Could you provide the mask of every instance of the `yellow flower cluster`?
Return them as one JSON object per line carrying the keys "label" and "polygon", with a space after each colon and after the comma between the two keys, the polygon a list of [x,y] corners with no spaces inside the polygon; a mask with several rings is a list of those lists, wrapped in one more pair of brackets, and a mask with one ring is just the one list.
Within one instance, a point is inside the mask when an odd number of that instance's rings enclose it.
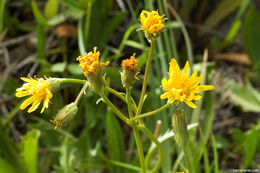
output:
{"label": "yellow flower cluster", "polygon": [[163,23],[165,19],[161,16],[159,15],[158,11],[151,11],[151,12],[144,10],[143,9],[140,15],[140,21],[142,25],[143,26],[139,29],[142,30],[143,30],[149,34],[156,34],[160,32],[165,25]]}
{"label": "yellow flower cluster", "polygon": [[45,109],[46,108],[48,108],[49,102],[53,95],[51,90],[50,87],[50,83],[49,81],[42,78],[37,79],[37,78],[34,79],[30,77],[31,78],[26,78],[22,77],[21,79],[26,82],[22,87],[17,89],[16,92],[16,97],[23,97],[31,95],[28,99],[27,99],[21,104],[20,109],[22,110],[29,106],[31,103],[32,105],[28,111],[30,113],[36,110],[39,106],[42,100],[43,102],[43,106],[41,110],[41,114]]}
{"label": "yellow flower cluster", "polygon": [[210,85],[199,85],[203,78],[202,73],[199,77],[198,74],[198,70],[197,70],[189,77],[188,73],[189,67],[189,62],[187,61],[184,68],[182,73],[175,59],[172,59],[170,63],[169,76],[169,80],[168,80],[164,77],[162,81],[162,86],[166,91],[165,93],[161,95],[161,99],[165,99],[168,98],[168,103],[179,102],[184,102],[189,106],[193,108],[194,108],[198,107],[191,101],[193,100],[197,100],[201,99],[201,97],[198,93],[208,90],[210,90],[214,89],[214,86]]}
{"label": "yellow flower cluster", "polygon": [[130,70],[135,70],[137,66],[137,64],[139,61],[135,59],[135,55],[136,55],[134,52],[133,55],[129,58],[131,59],[127,59],[123,60],[121,66],[122,64],[123,69]]}
{"label": "yellow flower cluster", "polygon": [[77,59],[79,62],[84,74],[87,76],[93,73],[94,75],[97,72],[98,68],[102,65],[108,65],[109,63],[109,61],[108,61],[105,63],[100,63],[99,61],[100,51],[96,52],[97,48],[98,47],[94,47],[93,49],[93,53],[92,51],[86,54],[87,55],[82,55],[77,58]]}

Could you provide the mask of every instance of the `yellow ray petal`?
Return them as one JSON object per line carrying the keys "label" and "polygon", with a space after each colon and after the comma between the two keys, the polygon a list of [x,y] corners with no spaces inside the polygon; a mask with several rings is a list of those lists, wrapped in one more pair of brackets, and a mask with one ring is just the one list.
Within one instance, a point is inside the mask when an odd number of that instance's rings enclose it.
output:
{"label": "yellow ray petal", "polygon": [[39,106],[41,102],[41,100],[38,100],[34,101],[34,102],[30,108],[29,107],[28,113],[30,113],[36,110]]}
{"label": "yellow ray petal", "polygon": [[21,110],[25,109],[26,107],[32,103],[35,99],[35,98],[36,97],[32,96],[30,97],[23,102],[20,107]]}
{"label": "yellow ray petal", "polygon": [[208,90],[213,90],[214,88],[214,86],[212,85],[201,85],[197,88],[199,88],[199,92],[202,92]]}
{"label": "yellow ray petal", "polygon": [[189,69],[189,62],[187,60],[183,70],[183,74],[187,74]]}
{"label": "yellow ray petal", "polygon": [[198,107],[192,102],[188,100],[183,101],[189,106],[192,108],[194,108],[194,109]]}
{"label": "yellow ray petal", "polygon": [[160,97],[161,99],[165,99],[171,96],[171,93],[167,92],[163,93]]}

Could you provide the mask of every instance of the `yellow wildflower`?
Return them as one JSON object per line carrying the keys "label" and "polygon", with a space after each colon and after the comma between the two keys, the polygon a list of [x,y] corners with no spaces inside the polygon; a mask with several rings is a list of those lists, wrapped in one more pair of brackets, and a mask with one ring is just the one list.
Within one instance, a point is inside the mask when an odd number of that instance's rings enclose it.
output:
{"label": "yellow wildflower", "polygon": [[31,95],[28,99],[27,99],[21,104],[20,109],[22,110],[29,106],[31,103],[32,105],[28,111],[30,113],[36,110],[39,106],[42,100],[43,102],[43,106],[41,110],[41,114],[45,109],[46,108],[48,108],[49,102],[53,95],[50,86],[50,81],[42,78],[37,79],[37,78],[34,79],[30,77],[28,78],[26,78],[22,77],[21,79],[26,82],[22,87],[17,89],[16,92],[16,97],[18,97],[18,98]]}
{"label": "yellow wildflower", "polygon": [[121,66],[122,64],[123,69],[130,70],[136,70],[137,64],[139,61],[135,59],[135,55],[136,55],[134,52],[133,55],[129,58],[131,59],[127,59],[123,60]]}
{"label": "yellow wildflower", "polygon": [[143,9],[140,15],[140,21],[142,25],[143,26],[139,29],[142,30],[143,30],[149,34],[156,34],[160,32],[165,25],[163,23],[165,19],[161,16],[159,15],[158,11],[153,11],[151,12],[144,10]]}
{"label": "yellow wildflower", "polygon": [[179,102],[184,102],[189,106],[193,108],[194,108],[198,107],[191,101],[193,100],[197,100],[201,99],[201,96],[197,93],[201,92],[214,89],[214,85],[199,85],[203,78],[202,73],[199,77],[198,75],[197,77],[198,71],[197,69],[189,78],[188,72],[189,68],[189,62],[187,61],[184,68],[182,73],[175,59],[172,59],[170,63],[169,76],[169,80],[168,80],[164,77],[162,81],[162,86],[166,91],[165,93],[161,95],[161,99],[164,99],[168,98],[168,103]]}
{"label": "yellow wildflower", "polygon": [[95,74],[100,66],[103,65],[108,65],[109,63],[109,61],[108,61],[105,63],[100,63],[99,61],[100,51],[96,52],[97,48],[98,47],[94,47],[93,49],[93,53],[92,51],[86,54],[87,55],[82,55],[77,58],[77,59],[80,63],[80,67],[82,68],[84,74],[87,76],[91,74]]}

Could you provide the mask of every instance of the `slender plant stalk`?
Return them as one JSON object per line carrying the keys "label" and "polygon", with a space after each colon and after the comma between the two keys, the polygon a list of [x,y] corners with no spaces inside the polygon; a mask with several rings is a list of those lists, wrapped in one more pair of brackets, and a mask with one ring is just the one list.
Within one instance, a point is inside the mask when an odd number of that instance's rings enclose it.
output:
{"label": "slender plant stalk", "polygon": [[131,126],[129,122],[129,119],[124,116],[114,105],[107,97],[105,94],[102,94],[101,96],[103,100],[112,110],[119,118],[127,124]]}
{"label": "slender plant stalk", "polygon": [[141,126],[140,129],[143,132],[154,142],[159,151],[159,158],[157,163],[152,171],[152,173],[157,173],[162,163],[162,162],[164,155],[163,148],[161,144],[158,140],[145,126]]}
{"label": "slender plant stalk", "polygon": [[71,83],[84,84],[86,83],[86,80],[75,79],[69,78],[56,78],[62,81],[60,82],[63,83]]}
{"label": "slender plant stalk", "polygon": [[[132,126],[134,134],[136,144],[138,152],[140,163],[142,169],[142,173],[146,173],[145,161],[143,151],[142,145],[139,132],[137,126],[136,122],[133,122],[133,126]],[[132,103],[131,98],[131,91],[130,87],[128,87],[126,88],[126,92],[127,96],[126,94],[128,109],[129,117],[132,118],[134,117],[132,116],[134,116],[131,108]]]}
{"label": "slender plant stalk", "polygon": [[141,114],[130,119],[130,120],[134,120],[141,119],[145,117],[147,117],[158,113],[168,108],[169,106],[169,104],[167,104],[153,111],[142,114]]}
{"label": "slender plant stalk", "polygon": [[189,159],[187,152],[187,147],[188,147],[186,143],[186,146],[182,148],[184,153],[185,163],[186,161],[186,168],[188,171],[188,173],[192,172],[191,171],[191,169]]}
{"label": "slender plant stalk", "polygon": [[75,100],[76,105],[85,91],[88,85],[88,84],[86,81],[82,88],[80,92]]}
{"label": "slender plant stalk", "polygon": [[[147,82],[149,70],[152,60],[152,58],[154,50],[155,44],[155,40],[151,39],[151,43],[150,47],[149,56],[148,58],[146,67],[145,72],[144,79],[143,83],[142,90],[138,106],[136,113],[135,117],[136,116],[137,117],[140,113],[142,109],[144,98],[146,92]],[[142,120],[138,121],[141,122],[141,121]]]}
{"label": "slender plant stalk", "polygon": [[[117,91],[109,87],[106,87],[106,89],[108,92],[113,94],[118,97],[126,103],[127,103],[126,96],[125,98],[124,94]],[[131,107],[134,112],[136,112],[137,108],[135,104],[131,104]],[[132,97],[131,100],[133,100]]]}

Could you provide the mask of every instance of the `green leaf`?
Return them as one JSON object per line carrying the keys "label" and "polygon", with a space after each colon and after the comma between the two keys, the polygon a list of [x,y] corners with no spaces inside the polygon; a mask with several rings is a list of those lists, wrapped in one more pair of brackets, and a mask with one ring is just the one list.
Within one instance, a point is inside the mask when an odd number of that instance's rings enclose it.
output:
{"label": "green leaf", "polygon": [[[37,27],[37,47],[36,45],[37,50],[37,54],[39,59],[37,60],[44,61],[45,61],[45,37],[44,26],[40,24],[38,24]],[[40,65],[45,65],[45,64],[40,62],[42,64]]]}
{"label": "green leaf", "polygon": [[64,72],[65,68],[67,64],[66,62],[58,62],[60,63],[56,63],[52,65],[50,70],[53,72]]}
{"label": "green leaf", "polygon": [[260,11],[259,13],[253,5],[248,11],[245,19],[243,33],[244,42],[245,48],[248,54],[253,66],[259,75],[260,75],[260,51],[259,47],[260,43],[260,31],[259,33],[260,27]]}
{"label": "green leaf", "polygon": [[77,20],[82,17],[84,13],[80,11],[76,11],[75,9],[68,9],[64,11],[55,16],[49,20],[48,19],[48,24],[52,26],[58,25],[59,24],[63,22],[67,19],[69,18],[73,18]]}
{"label": "green leaf", "polygon": [[212,28],[219,24],[220,20],[221,21],[239,7],[243,0],[235,0],[237,1],[231,0],[224,0],[220,2],[220,3],[217,7],[207,18],[203,25],[204,26],[209,27],[207,28]]}
{"label": "green leaf", "polygon": [[56,0],[48,0],[45,6],[44,11],[45,17],[48,19],[50,19],[57,15],[58,9],[58,1]]}
{"label": "green leaf", "polygon": [[212,145],[213,149],[214,161],[214,173],[218,173],[219,171],[219,166],[218,162],[219,164],[218,157],[218,153],[217,149],[216,142],[214,135],[212,134],[211,138],[212,136]]}
{"label": "green leaf", "polygon": [[243,166],[243,168],[248,168],[251,164],[251,163],[253,160],[256,154],[259,149],[260,132],[255,130],[251,130],[247,133],[245,141],[245,150],[246,150]]}
{"label": "green leaf", "polygon": [[203,103],[205,108],[205,113],[204,118],[202,122],[202,130],[204,135],[205,141],[207,141],[210,133],[211,131],[213,121],[215,116],[214,101],[212,95],[212,93],[210,92],[205,92]]}
{"label": "green leaf", "polygon": [[60,0],[58,1],[66,5],[71,8],[81,11],[84,11],[84,7],[78,2],[74,0]]}
{"label": "green leaf", "polygon": [[229,143],[227,139],[219,135],[217,135],[215,136],[216,142],[216,147],[219,148],[227,148],[229,145]]}
{"label": "green leaf", "polygon": [[16,173],[16,168],[14,167],[15,166],[9,163],[4,159],[0,157],[0,173]]}
{"label": "green leaf", "polygon": [[5,6],[6,0],[1,0],[0,3],[0,41],[1,39],[1,34],[4,27],[4,16]]}
{"label": "green leaf", "polygon": [[84,40],[83,24],[84,17],[83,19],[83,17],[79,20],[77,28],[78,36],[78,45],[80,53],[81,54],[87,53],[86,52],[86,50]]}
{"label": "green leaf", "polygon": [[35,17],[35,18],[39,24],[47,26],[48,24],[48,23],[41,13],[35,1],[36,0],[32,0],[31,4],[32,6],[32,10]]}
{"label": "green leaf", "polygon": [[[125,150],[123,136],[121,128],[116,118],[109,110],[106,116],[106,128],[107,132],[106,136],[107,142],[108,152],[111,160],[122,161],[124,160],[125,156]],[[112,166],[112,168],[111,172],[116,173],[122,173],[123,171],[123,169],[119,167]]]}
{"label": "green leaf", "polygon": [[70,63],[67,67],[68,72],[74,75],[82,75],[83,73],[83,72],[79,65],[75,63]]}
{"label": "green leaf", "polygon": [[38,142],[40,135],[40,131],[38,130],[32,130],[28,132],[27,133],[22,139],[21,146],[21,155],[24,165],[23,163],[24,168],[27,173],[37,173],[38,171]]}
{"label": "green leaf", "polygon": [[77,151],[73,147],[70,140],[67,138],[65,138],[60,150],[61,155],[60,158],[60,164],[62,172],[67,173],[75,173],[75,158],[76,160],[75,151]]}
{"label": "green leaf", "polygon": [[7,162],[19,169],[21,169],[20,159],[19,156],[17,147],[14,142],[9,136],[7,131],[3,129],[1,122],[0,124],[0,155],[4,157]]}
{"label": "green leaf", "polygon": [[227,81],[228,87],[229,85],[229,91],[230,89],[229,95],[232,100],[236,105],[241,106],[242,110],[246,112],[252,111],[250,112],[260,112],[260,98],[259,100],[260,93],[248,85],[248,84],[244,86],[242,85],[240,85],[230,81]]}
{"label": "green leaf", "polygon": [[104,24],[105,29],[106,27],[106,32],[102,32],[102,33],[101,37],[104,43],[107,43],[110,38],[115,30],[123,20],[126,15],[126,13],[124,12],[120,12],[118,13],[114,16],[109,21]]}

